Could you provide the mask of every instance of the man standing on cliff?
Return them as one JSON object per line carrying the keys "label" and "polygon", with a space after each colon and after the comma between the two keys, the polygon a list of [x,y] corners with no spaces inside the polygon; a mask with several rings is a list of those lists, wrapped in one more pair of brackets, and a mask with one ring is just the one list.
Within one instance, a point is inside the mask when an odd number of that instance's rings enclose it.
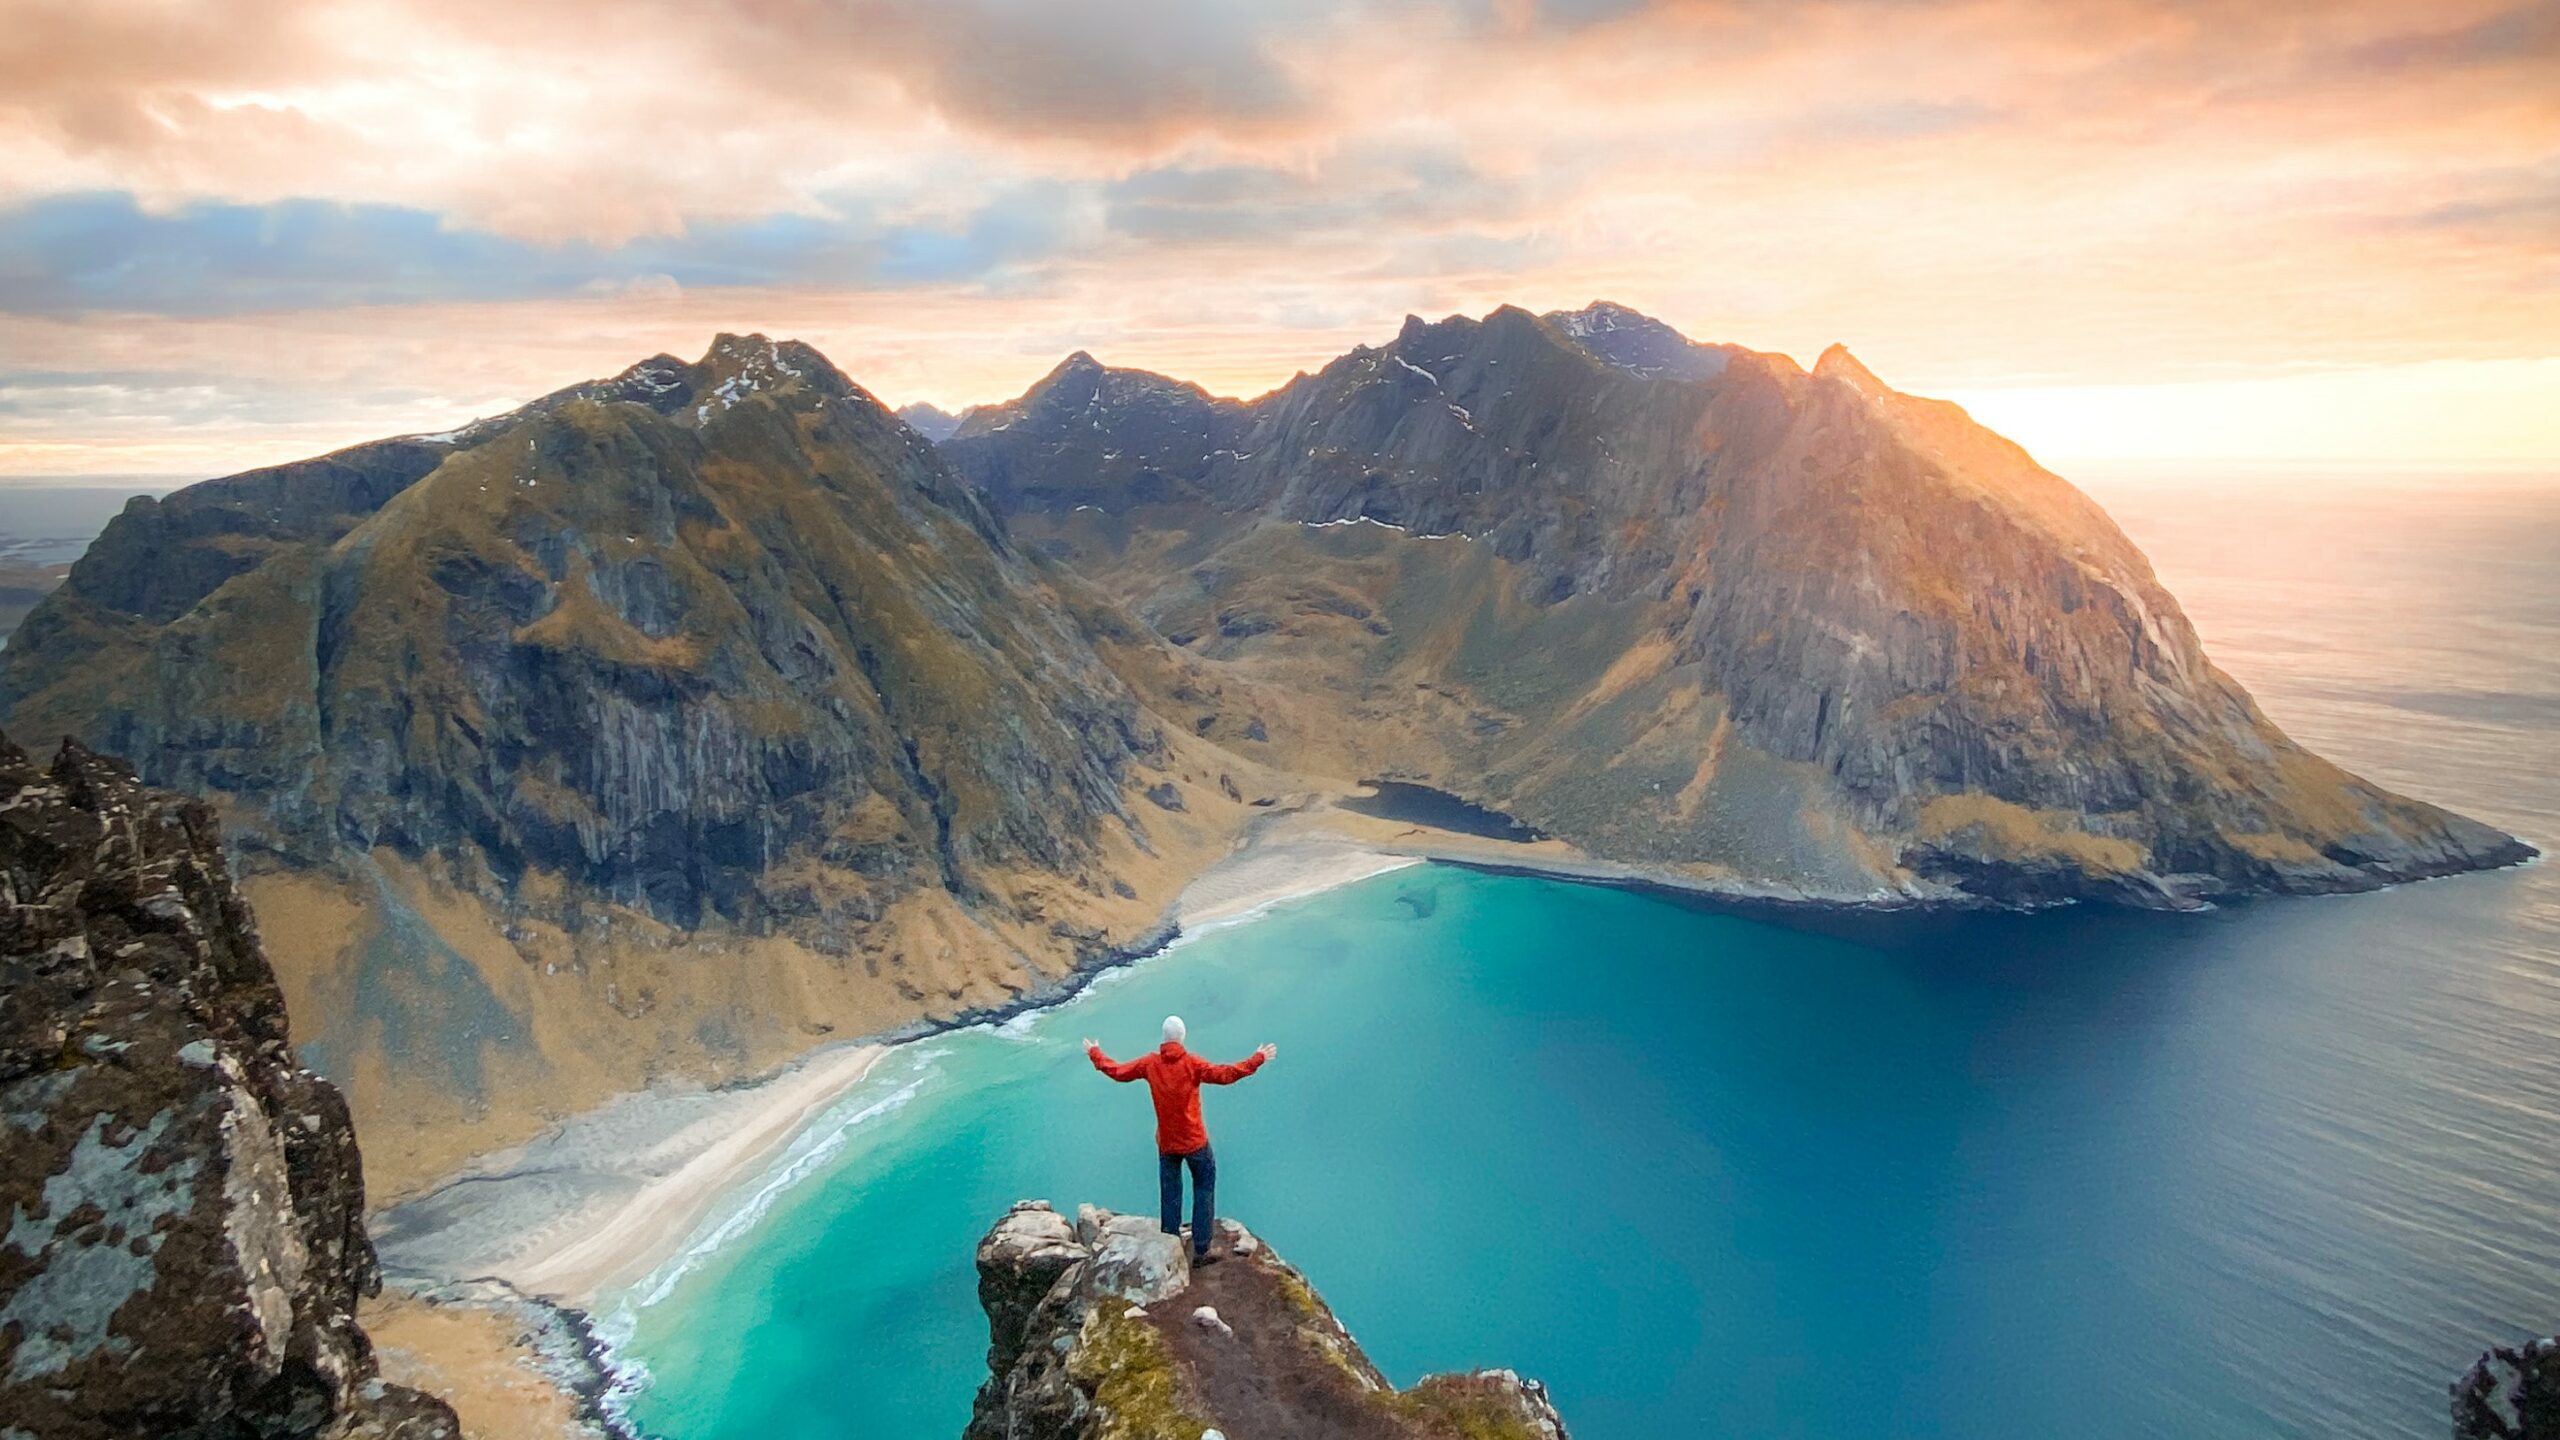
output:
{"label": "man standing on cliff", "polygon": [[1162,1229],[1166,1234],[1180,1235],[1183,1168],[1189,1168],[1193,1197],[1192,1250],[1195,1264],[1213,1263],[1210,1246],[1214,1231],[1215,1162],[1201,1114],[1199,1088],[1203,1084],[1229,1085],[1251,1074],[1276,1055],[1276,1045],[1265,1043],[1241,1063],[1209,1063],[1185,1049],[1186,1027],[1180,1016],[1168,1016],[1163,1023],[1163,1040],[1157,1052],[1126,1062],[1112,1061],[1090,1037],[1082,1042],[1093,1065],[1113,1081],[1126,1082],[1142,1078],[1148,1082],[1156,1114]]}

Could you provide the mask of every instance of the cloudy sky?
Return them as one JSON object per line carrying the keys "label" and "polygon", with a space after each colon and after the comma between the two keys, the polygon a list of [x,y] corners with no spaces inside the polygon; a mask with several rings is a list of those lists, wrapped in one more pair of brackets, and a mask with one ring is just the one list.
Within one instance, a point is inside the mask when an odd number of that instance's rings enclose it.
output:
{"label": "cloudy sky", "polygon": [[692,357],[722,328],[804,337],[884,397],[956,405],[1015,394],[1073,347],[1250,395],[1395,328],[1401,317],[1622,300],[1703,337],[1809,356],[1838,339],[1902,389],[1955,396],[2048,455],[2560,461],[2560,0],[2344,0],[2134,4],[2105,0],[1408,0],[1301,0],[0,0],[0,473],[214,473],[484,413],[662,350]]}

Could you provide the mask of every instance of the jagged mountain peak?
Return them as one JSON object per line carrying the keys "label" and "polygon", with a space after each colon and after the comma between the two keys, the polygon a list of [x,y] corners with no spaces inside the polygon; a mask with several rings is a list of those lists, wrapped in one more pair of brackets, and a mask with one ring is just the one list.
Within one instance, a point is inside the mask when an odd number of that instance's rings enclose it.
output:
{"label": "jagged mountain peak", "polygon": [[1671,328],[1664,323],[1630,307],[1604,299],[1595,299],[1579,310],[1549,312],[1546,318],[1577,337],[1619,329],[1649,327]]}
{"label": "jagged mountain peak", "polygon": [[698,417],[707,420],[710,401],[717,401],[723,410],[752,393],[807,389],[825,397],[869,396],[816,348],[798,340],[777,341],[758,333],[743,334],[718,334],[695,369],[697,386],[709,392],[705,403],[697,407]]}
{"label": "jagged mountain peak", "polygon": [[1107,366],[1081,348],[1069,355],[1021,395],[1010,401],[973,407],[961,417],[951,433],[957,439],[1012,429],[1026,423],[1034,426],[1096,428],[1105,412],[1132,406],[1153,408],[1174,416],[1238,404],[1215,396],[1198,384],[1143,369]]}
{"label": "jagged mountain peak", "polygon": [[1842,380],[1861,392],[1872,397],[1898,393],[1879,379],[1841,343],[1834,342],[1821,353],[1811,373],[1818,378],[1830,378]]}
{"label": "jagged mountain peak", "polygon": [[938,443],[951,437],[963,422],[967,410],[955,415],[931,403],[918,401],[898,408],[896,412],[898,418],[929,441]]}
{"label": "jagged mountain peak", "polygon": [[457,452],[483,444],[521,421],[553,412],[575,401],[639,405],[664,415],[677,415],[691,408],[698,424],[753,393],[804,386],[825,397],[844,397],[866,394],[817,349],[798,340],[776,341],[762,334],[721,332],[714,337],[699,360],[689,363],[662,351],[608,378],[587,381],[553,391],[523,405],[449,430],[400,437],[400,441]]}
{"label": "jagged mountain peak", "polygon": [[1731,360],[1744,352],[1739,347],[1700,344],[1667,323],[1617,302],[1597,299],[1579,310],[1550,312],[1542,318],[1598,359],[1641,376],[1692,380],[1712,378],[1722,373]]}

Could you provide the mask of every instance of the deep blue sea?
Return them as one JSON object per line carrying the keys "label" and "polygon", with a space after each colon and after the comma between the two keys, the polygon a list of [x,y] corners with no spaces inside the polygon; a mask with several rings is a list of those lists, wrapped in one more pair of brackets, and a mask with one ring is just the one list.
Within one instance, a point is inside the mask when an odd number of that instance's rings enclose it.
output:
{"label": "deep blue sea", "polygon": [[[1075,1037],[1138,1051],[1170,1009],[1221,1059],[1277,1040],[1278,1061],[1209,1101],[1225,1204],[1306,1271],[1390,1376],[1502,1364],[1548,1380],[1578,1440],[1654,1437],[2400,1437],[2444,1434],[2445,1382],[2485,1345],[2560,1327],[2560,868],[2547,864],[2356,897],[2252,903],[2186,917],[2092,910],[1822,928],[1773,924],[1607,890],[1430,867],[1395,873],[1190,939],[1054,1012],[917,1043],[886,1063],[685,1257],[605,1318],[650,1382],[631,1410],[653,1432],[683,1440],[954,1436],[985,1365],[970,1246],[1001,1208],[1023,1195],[1146,1210],[1154,1185],[1146,1097],[1089,1071]],[[2099,490],[2195,615],[2213,651],[2296,735],[2362,771],[2552,845],[2560,826],[2560,486],[2514,482],[2423,489],[2384,477],[2320,486],[2152,479]]]}

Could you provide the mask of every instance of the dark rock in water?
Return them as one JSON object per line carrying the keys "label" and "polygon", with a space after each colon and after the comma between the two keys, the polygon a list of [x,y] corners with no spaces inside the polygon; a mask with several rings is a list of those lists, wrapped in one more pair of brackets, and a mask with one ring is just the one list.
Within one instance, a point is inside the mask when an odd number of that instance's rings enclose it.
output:
{"label": "dark rock in water", "polygon": [[1503,1369],[1428,1377],[1404,1392],[1390,1388],[1304,1277],[1233,1220],[1219,1222],[1223,1263],[1195,1271],[1183,1239],[1158,1233],[1155,1220],[1083,1207],[1072,1225],[1043,1201],[1019,1202],[981,1241],[976,1254],[980,1297],[990,1324],[989,1377],[978,1393],[967,1440],[1197,1440],[1205,1433],[1395,1440],[1563,1440],[1568,1433],[1542,1386]]}
{"label": "dark rock in water", "polygon": [[283,1002],[205,805],[144,788],[122,766],[67,744],[48,770],[0,738],[0,858],[9,904],[0,919],[0,1202],[10,1218],[0,1249],[0,1435],[92,1440],[147,1436],[372,1437],[449,1440],[460,1432],[443,1402],[379,1380],[354,1307],[380,1284],[363,1220],[364,1188],[354,1134],[338,1091],[291,1060]]}
{"label": "dark rock in water", "polygon": [[2542,1338],[2514,1347],[2496,1347],[2482,1356],[2451,1388],[2453,1440],[2560,1440],[2560,1338]]}

